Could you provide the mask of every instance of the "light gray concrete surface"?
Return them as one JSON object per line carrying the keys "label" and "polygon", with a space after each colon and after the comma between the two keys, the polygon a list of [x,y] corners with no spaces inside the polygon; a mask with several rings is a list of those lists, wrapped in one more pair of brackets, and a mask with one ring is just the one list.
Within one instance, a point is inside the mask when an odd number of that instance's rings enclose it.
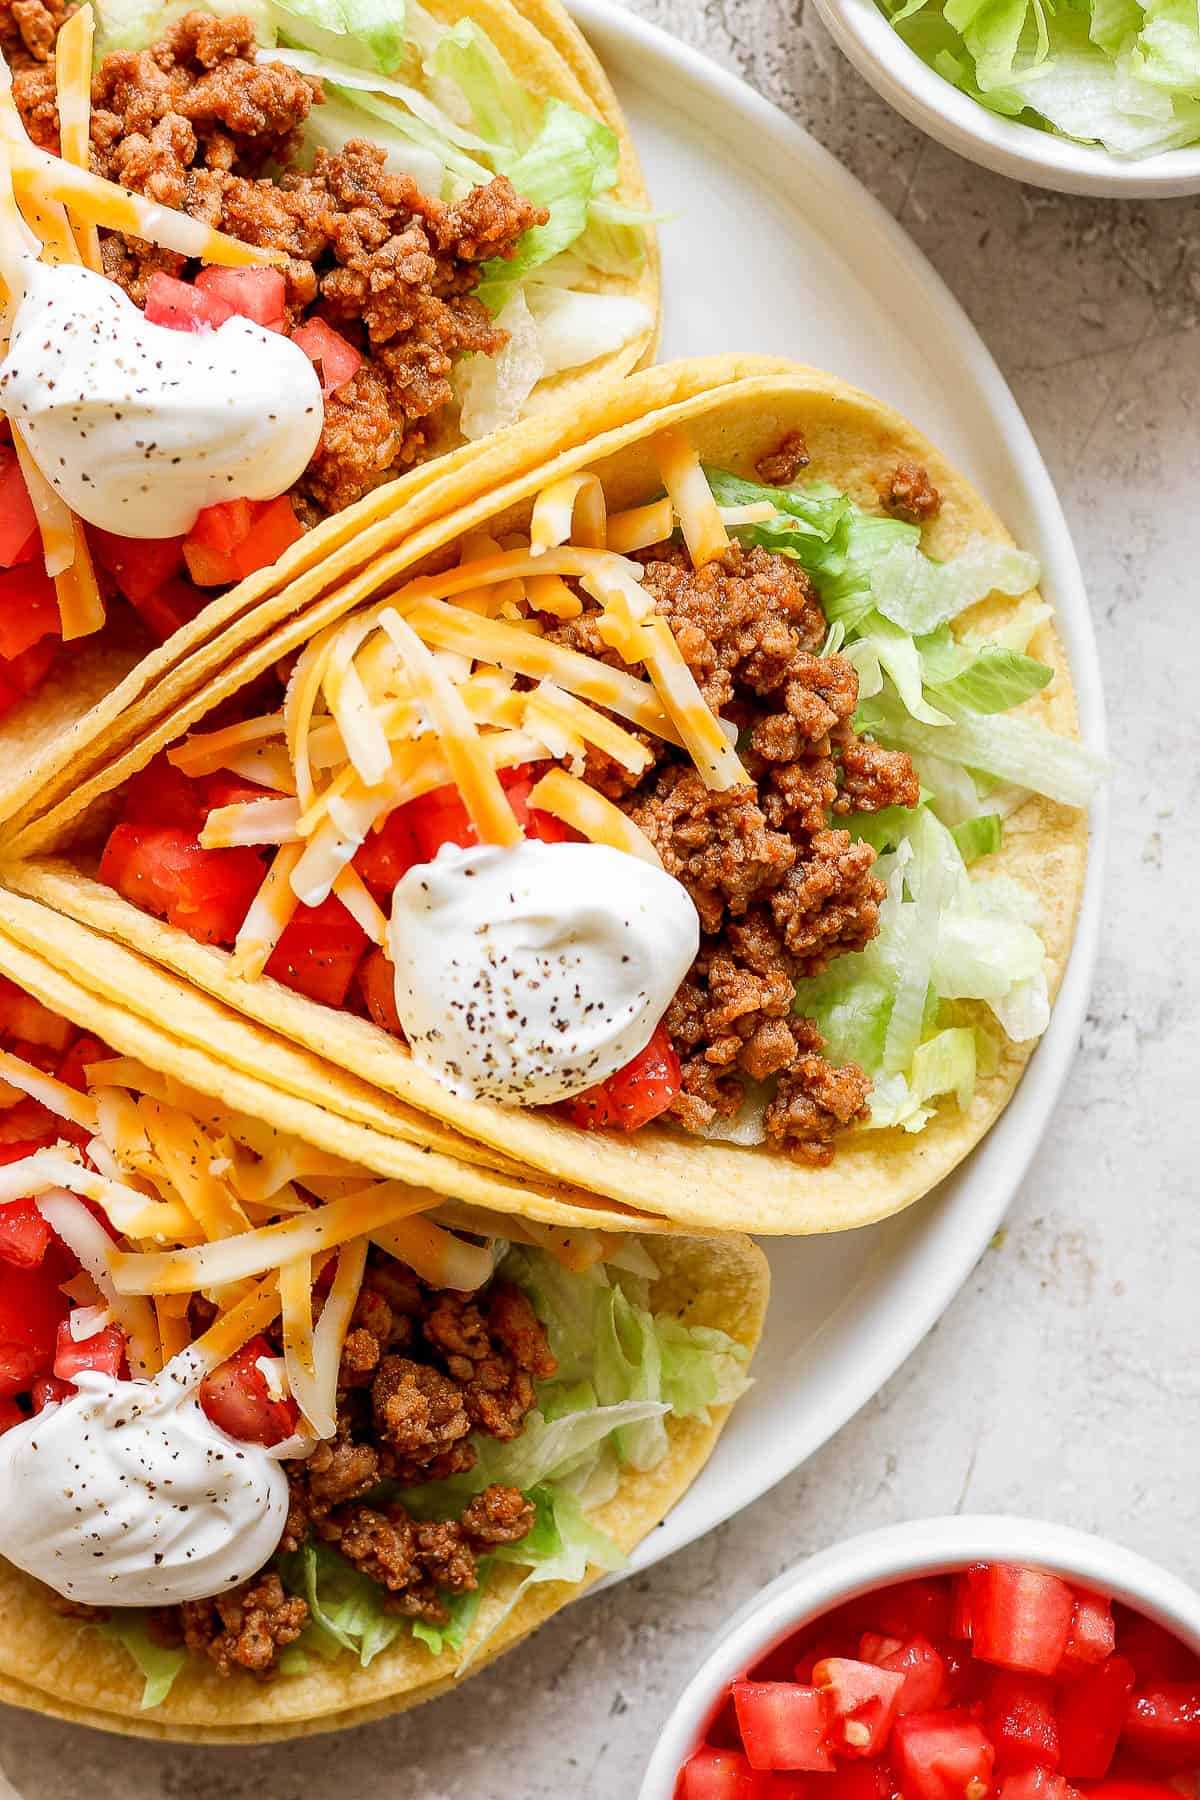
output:
{"label": "light gray concrete surface", "polygon": [[639,0],[639,10],[737,71],[811,130],[877,194],[926,251],[976,322],[1017,394],[1059,486],[1093,596],[1119,767],[1103,947],[1090,1015],[1067,1093],[1006,1226],[936,1331],[873,1402],[798,1474],[712,1536],[616,1591],[568,1611],[507,1661],[415,1716],[292,1747],[213,1751],[118,1742],[0,1709],[0,1761],[26,1800],[605,1800],[633,1795],[659,1724],[705,1641],[729,1612],[787,1564],[838,1535],[940,1510],[1014,1510],[1060,1519],[1118,1537],[1200,1583],[1200,1364],[1197,1359],[1200,976],[1194,947],[1200,875],[1200,734],[1195,723],[1200,696],[1200,202],[1090,202],[1023,189],[961,161],[902,122],[850,71],[803,0]]}

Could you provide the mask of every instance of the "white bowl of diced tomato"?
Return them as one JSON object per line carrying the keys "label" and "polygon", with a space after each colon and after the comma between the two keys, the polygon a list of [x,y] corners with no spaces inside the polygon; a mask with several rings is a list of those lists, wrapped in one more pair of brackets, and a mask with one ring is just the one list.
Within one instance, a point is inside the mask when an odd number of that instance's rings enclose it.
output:
{"label": "white bowl of diced tomato", "polygon": [[1061,1525],[1009,1517],[956,1517],[899,1524],[831,1547],[783,1574],[732,1618],[689,1683],[667,1721],[641,1788],[639,1800],[1181,1800],[1200,1800],[1200,1594],[1165,1570],[1119,1545]]}

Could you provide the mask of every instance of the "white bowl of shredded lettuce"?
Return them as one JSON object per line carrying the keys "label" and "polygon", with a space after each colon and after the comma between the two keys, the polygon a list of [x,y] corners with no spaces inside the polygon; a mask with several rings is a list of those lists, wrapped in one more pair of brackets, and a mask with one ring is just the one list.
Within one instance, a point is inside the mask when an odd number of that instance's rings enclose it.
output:
{"label": "white bowl of shredded lettuce", "polygon": [[860,72],[902,115],[952,150],[996,172],[1062,192],[1121,197],[1162,197],[1200,192],[1200,14],[1194,0],[818,0],[819,9],[837,43]]}

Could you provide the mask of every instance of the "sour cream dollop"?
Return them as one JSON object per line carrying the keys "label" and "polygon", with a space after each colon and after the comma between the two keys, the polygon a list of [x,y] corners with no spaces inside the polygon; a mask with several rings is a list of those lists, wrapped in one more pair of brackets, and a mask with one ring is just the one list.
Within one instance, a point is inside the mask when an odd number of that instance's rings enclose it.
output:
{"label": "sour cream dollop", "polygon": [[215,1596],[257,1572],[277,1547],[286,1520],[289,1488],[282,1467],[262,1447],[232,1439],[209,1421],[193,1394],[181,1399],[153,1383],[113,1380],[92,1370],[77,1375],[78,1395],[0,1436],[0,1554],[67,1597],[85,1604],[126,1606],[157,1605]]}
{"label": "sour cream dollop", "polygon": [[26,290],[17,311],[7,356],[0,366],[0,408],[18,425],[41,472],[72,510],[93,525],[134,538],[154,539],[186,534],[204,506],[237,498],[268,500],[286,491],[298,479],[316,449],[324,420],[321,387],[310,359],[289,339],[236,315],[211,332],[181,331],[150,323],[119,287],[84,267],[30,263]]}
{"label": "sour cream dollop", "polygon": [[410,868],[394,891],[390,929],[397,1010],[415,1058],[455,1092],[515,1105],[541,1105],[576,1094],[611,1075],[644,1048],[698,951],[700,921],[684,887],[653,864],[603,845],[525,840],[511,848],[444,846],[435,861]]}

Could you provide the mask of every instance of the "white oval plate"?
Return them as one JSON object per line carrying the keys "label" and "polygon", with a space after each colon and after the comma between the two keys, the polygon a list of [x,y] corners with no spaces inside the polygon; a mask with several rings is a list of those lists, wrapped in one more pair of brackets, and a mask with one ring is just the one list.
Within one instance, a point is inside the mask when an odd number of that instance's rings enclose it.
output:
{"label": "white oval plate", "polygon": [[[813,139],[735,78],[654,27],[600,0],[572,0],[571,10],[599,53],[625,107],[656,207],[673,217],[661,227],[665,310],[661,358],[737,350],[788,355],[835,372],[897,405],[964,469],[1043,566],[1043,590],[1056,607],[1072,665],[1085,740],[1104,748],[1103,704],[1096,649],[1081,573],[1060,506],[1032,436],[988,351],[940,279],[883,208]],[[773,1277],[772,1303],[752,1390],[739,1404],[710,1462],[689,1493],[632,1558],[632,1570],[643,1569],[723,1522],[805,1461],[880,1388],[931,1328],[984,1251],[1024,1175],[1064,1083],[1084,1016],[1096,949],[1107,813],[1103,798],[1093,810],[1089,872],[1075,945],[1050,1025],[1010,1105],[982,1145],[935,1193],[897,1217],[865,1230],[821,1238],[766,1241]]]}

